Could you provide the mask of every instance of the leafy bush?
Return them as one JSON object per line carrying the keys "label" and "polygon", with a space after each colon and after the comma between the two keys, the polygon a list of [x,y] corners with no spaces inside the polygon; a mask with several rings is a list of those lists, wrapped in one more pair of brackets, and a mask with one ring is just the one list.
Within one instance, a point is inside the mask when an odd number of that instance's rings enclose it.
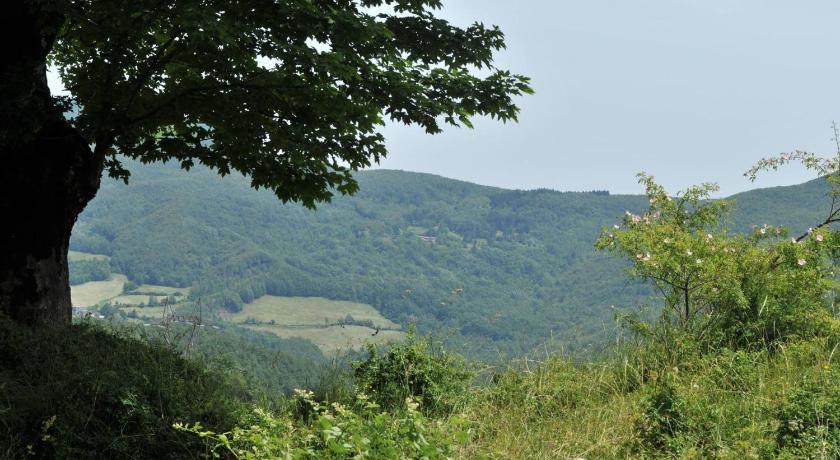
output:
{"label": "leafy bush", "polygon": [[192,458],[203,446],[193,437],[171,427],[177,421],[198,421],[221,430],[231,427],[240,404],[235,396],[238,391],[218,375],[182,358],[163,347],[151,346],[122,333],[114,333],[90,324],[33,331],[0,319],[0,445],[4,446],[0,457],[20,458],[29,455],[39,458]]}
{"label": "leafy bush", "polygon": [[218,433],[205,429],[198,423],[190,425],[176,424],[175,428],[204,438],[213,455],[228,454],[244,459],[283,458],[290,460],[366,458],[375,459],[420,458],[432,460],[450,458],[453,443],[458,440],[463,441],[468,436],[456,418],[448,424],[427,420],[418,409],[418,404],[409,399],[395,413],[383,412],[378,404],[360,394],[349,406],[336,403],[325,405],[315,401],[311,392],[299,391],[294,403],[307,406],[309,415],[304,419],[295,418],[289,413],[277,415],[257,408],[247,415],[230,432]]}
{"label": "leafy bush", "polygon": [[669,379],[665,378],[655,386],[650,387],[641,402],[641,415],[636,424],[636,429],[642,452],[664,453],[673,450],[673,443],[675,439],[686,427],[686,415],[685,402],[680,396],[675,386]]}
{"label": "leafy bush", "polygon": [[620,254],[631,260],[630,276],[650,282],[656,289],[665,307],[662,316],[663,327],[675,326],[689,332],[709,350],[723,347],[752,349],[771,346],[796,337],[812,337],[830,324],[831,316],[823,298],[832,285],[834,275],[830,257],[840,241],[840,237],[827,229],[816,230],[791,241],[785,229],[770,226],[756,227],[751,235],[729,234],[724,225],[729,205],[725,200],[710,200],[710,194],[718,188],[711,183],[693,187],[673,197],[649,176],[640,173],[640,181],[645,187],[651,205],[646,213],[639,215],[627,212],[622,223],[604,229],[595,247]]}
{"label": "leafy bush", "polygon": [[394,410],[403,406],[407,399],[416,399],[420,404],[420,409],[426,416],[438,416],[450,414],[463,401],[474,373],[461,356],[445,351],[442,345],[428,336],[420,338],[412,328],[405,343],[395,344],[384,352],[371,344],[368,347],[369,356],[365,360],[354,363],[354,376],[358,390],[370,396],[372,400],[387,410]]}
{"label": "leafy bush", "polygon": [[123,293],[127,294],[138,289],[139,285],[135,282],[130,280],[124,284],[123,289]]}

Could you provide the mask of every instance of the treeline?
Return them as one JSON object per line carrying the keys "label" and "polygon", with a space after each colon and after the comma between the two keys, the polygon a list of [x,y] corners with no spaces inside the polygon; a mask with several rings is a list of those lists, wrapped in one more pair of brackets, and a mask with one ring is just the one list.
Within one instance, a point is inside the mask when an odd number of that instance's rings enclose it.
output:
{"label": "treeline", "polygon": [[70,276],[69,280],[71,285],[76,285],[92,281],[102,281],[110,279],[112,273],[110,263],[106,260],[81,260],[79,261],[70,261],[69,266]]}

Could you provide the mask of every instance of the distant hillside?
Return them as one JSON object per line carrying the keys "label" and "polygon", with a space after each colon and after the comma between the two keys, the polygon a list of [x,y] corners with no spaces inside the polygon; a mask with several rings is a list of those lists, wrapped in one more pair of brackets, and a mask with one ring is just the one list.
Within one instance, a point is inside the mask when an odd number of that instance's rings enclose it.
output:
{"label": "distant hillside", "polygon": [[[111,256],[111,268],[135,282],[192,288],[191,295],[218,310],[237,311],[260,296],[313,296],[372,304],[389,320],[404,326],[415,321],[421,330],[435,331],[472,355],[485,357],[526,352],[549,339],[575,350],[599,342],[613,330],[611,305],[633,307],[644,302],[647,288],[626,282],[620,261],[592,250],[601,227],[616,222],[625,210],[638,211],[648,205],[642,196],[503,190],[426,174],[381,170],[359,173],[360,191],[355,197],[338,197],[313,212],[296,205],[283,205],[269,192],[252,190],[241,176],[222,178],[201,167],[187,173],[172,165],[130,165],[133,174],[129,186],[107,180],[76,226],[71,244],[73,250]],[[732,228],[744,229],[755,223],[781,223],[804,229],[823,212],[825,185],[816,181],[796,186],[761,190],[736,195],[738,206]]]}

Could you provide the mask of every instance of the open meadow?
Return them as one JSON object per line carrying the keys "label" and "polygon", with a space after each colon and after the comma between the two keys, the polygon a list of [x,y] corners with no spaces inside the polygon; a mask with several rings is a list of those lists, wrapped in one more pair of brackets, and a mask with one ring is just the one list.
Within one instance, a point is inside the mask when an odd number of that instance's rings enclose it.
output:
{"label": "open meadow", "polygon": [[[335,353],[342,350],[359,349],[369,342],[379,343],[402,340],[405,335],[400,329],[399,325],[385,318],[375,309],[369,305],[346,301],[338,301],[317,297],[283,297],[266,295],[243,307],[242,311],[226,316],[227,320],[257,331],[269,332],[284,338],[303,338],[311,341],[325,353]],[[347,323],[348,318],[352,316],[352,323]]]}
{"label": "open meadow", "polygon": [[112,274],[111,279],[104,281],[93,281],[74,286],[71,286],[71,297],[73,306],[78,307],[91,307],[120,295],[123,291],[127,279],[125,275],[117,274]]}

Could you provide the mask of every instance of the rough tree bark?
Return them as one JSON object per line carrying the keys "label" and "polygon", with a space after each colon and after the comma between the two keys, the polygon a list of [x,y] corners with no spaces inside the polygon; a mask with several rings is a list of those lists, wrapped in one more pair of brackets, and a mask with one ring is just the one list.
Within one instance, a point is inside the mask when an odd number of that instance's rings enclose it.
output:
{"label": "rough tree bark", "polygon": [[99,188],[102,166],[87,143],[64,118],[61,110],[52,100],[46,80],[46,58],[62,18],[49,14],[48,2],[30,2],[14,0],[3,8],[8,24],[17,24],[17,29],[6,28],[0,37],[7,45],[0,60],[0,312],[19,323],[34,326],[70,323],[71,308],[67,255],[71,230],[78,216]]}

